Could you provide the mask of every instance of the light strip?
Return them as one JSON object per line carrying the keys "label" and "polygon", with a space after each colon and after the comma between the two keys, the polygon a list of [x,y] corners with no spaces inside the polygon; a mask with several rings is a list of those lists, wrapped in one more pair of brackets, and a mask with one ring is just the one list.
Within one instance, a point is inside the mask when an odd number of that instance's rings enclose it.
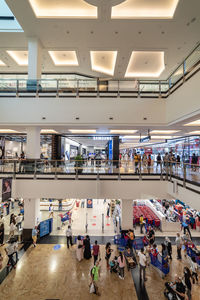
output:
{"label": "light strip", "polygon": [[200,126],[200,119],[184,124],[184,126]]}
{"label": "light strip", "polygon": [[186,134],[190,134],[195,135],[195,134],[200,135],[200,131],[192,131]]}
{"label": "light strip", "polygon": [[19,131],[8,129],[0,129],[0,133],[21,133]]}
{"label": "light strip", "polygon": [[42,129],[40,133],[43,134],[57,134],[58,132],[52,129]]}
{"label": "light strip", "polygon": [[92,129],[90,130],[76,129],[69,129],[68,131],[72,132],[70,133],[75,133],[79,134],[84,133],[92,134],[96,133],[96,130]]}
{"label": "light strip", "polygon": [[171,134],[176,133],[181,131],[179,130],[152,130],[151,133],[156,134]]}
{"label": "light strip", "polygon": [[6,65],[1,59],[0,62],[0,66],[6,66]]}
{"label": "light strip", "polygon": [[110,130],[110,134],[133,134],[137,132],[139,130]]}

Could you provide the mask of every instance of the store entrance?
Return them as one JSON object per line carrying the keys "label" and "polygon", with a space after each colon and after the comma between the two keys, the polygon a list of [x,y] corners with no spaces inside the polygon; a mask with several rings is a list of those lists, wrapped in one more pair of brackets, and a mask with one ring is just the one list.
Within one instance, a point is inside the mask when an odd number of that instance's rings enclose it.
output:
{"label": "store entrance", "polygon": [[112,236],[120,232],[121,222],[121,204],[120,200],[110,199],[40,199],[40,217],[41,221],[45,220],[52,217],[53,219],[53,227],[51,235],[58,236],[65,236],[68,225],[71,225],[73,234],[74,236],[87,234],[91,236]]}

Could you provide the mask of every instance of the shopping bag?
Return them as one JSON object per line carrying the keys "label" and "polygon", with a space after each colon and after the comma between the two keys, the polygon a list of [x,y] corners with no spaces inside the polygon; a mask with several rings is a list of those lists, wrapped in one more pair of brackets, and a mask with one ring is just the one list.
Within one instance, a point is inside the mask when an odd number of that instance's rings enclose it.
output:
{"label": "shopping bag", "polygon": [[90,294],[95,293],[95,288],[94,283],[91,283],[90,288],[90,293],[92,293]]}

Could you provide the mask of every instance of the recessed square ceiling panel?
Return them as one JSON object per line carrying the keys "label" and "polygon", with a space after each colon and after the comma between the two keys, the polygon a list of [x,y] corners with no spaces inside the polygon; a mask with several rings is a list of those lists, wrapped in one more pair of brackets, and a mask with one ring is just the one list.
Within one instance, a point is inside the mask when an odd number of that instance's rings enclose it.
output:
{"label": "recessed square ceiling panel", "polygon": [[29,2],[37,18],[82,18],[93,19],[98,17],[97,7],[94,6],[90,4],[83,0],[29,0]]}
{"label": "recessed square ceiling panel", "polygon": [[112,6],[111,18],[116,19],[168,19],[173,18],[176,8],[178,4],[179,0],[127,0],[122,3],[113,7]]}
{"label": "recessed square ceiling panel", "polygon": [[125,77],[132,77],[139,78],[143,77],[147,78],[150,77],[159,77],[164,70],[165,69],[164,56],[164,52],[162,51],[133,51],[131,55],[127,69],[125,75]]}
{"label": "recessed square ceiling panel", "polygon": [[73,66],[78,66],[78,61],[77,56],[75,51],[49,51],[49,53],[55,65],[60,66],[68,66],[66,65]]}
{"label": "recessed square ceiling panel", "polygon": [[4,62],[1,60],[0,61],[0,66],[6,66]]}
{"label": "recessed square ceiling panel", "polygon": [[25,66],[28,65],[28,51],[7,51],[8,54],[14,59],[17,64],[21,66]]}
{"label": "recessed square ceiling panel", "polygon": [[117,51],[90,51],[91,63],[92,70],[95,71],[113,76],[114,74],[115,67],[117,55]]}

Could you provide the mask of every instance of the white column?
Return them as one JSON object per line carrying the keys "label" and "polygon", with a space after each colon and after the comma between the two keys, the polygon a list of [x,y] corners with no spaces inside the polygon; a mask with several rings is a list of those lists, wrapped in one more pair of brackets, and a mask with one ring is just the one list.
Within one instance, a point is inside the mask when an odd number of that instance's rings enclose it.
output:
{"label": "white column", "polygon": [[126,230],[134,228],[133,227],[133,200],[129,200],[123,199],[122,201],[121,208],[121,226],[122,230]]}
{"label": "white column", "polygon": [[28,127],[27,130],[27,137],[26,154],[26,158],[31,159],[39,159],[40,157],[41,152],[40,147],[40,128],[38,127]]}
{"label": "white column", "polygon": [[40,199],[25,199],[24,202],[24,229],[30,229],[34,228],[34,226],[38,225],[38,224],[40,221]]}
{"label": "white column", "polygon": [[42,48],[40,42],[37,38],[29,38],[28,41],[28,79],[40,79],[41,77],[42,65],[41,60],[42,62]]}
{"label": "white column", "polygon": [[87,152],[92,153],[94,153],[94,147],[92,146],[88,146],[87,148]]}

